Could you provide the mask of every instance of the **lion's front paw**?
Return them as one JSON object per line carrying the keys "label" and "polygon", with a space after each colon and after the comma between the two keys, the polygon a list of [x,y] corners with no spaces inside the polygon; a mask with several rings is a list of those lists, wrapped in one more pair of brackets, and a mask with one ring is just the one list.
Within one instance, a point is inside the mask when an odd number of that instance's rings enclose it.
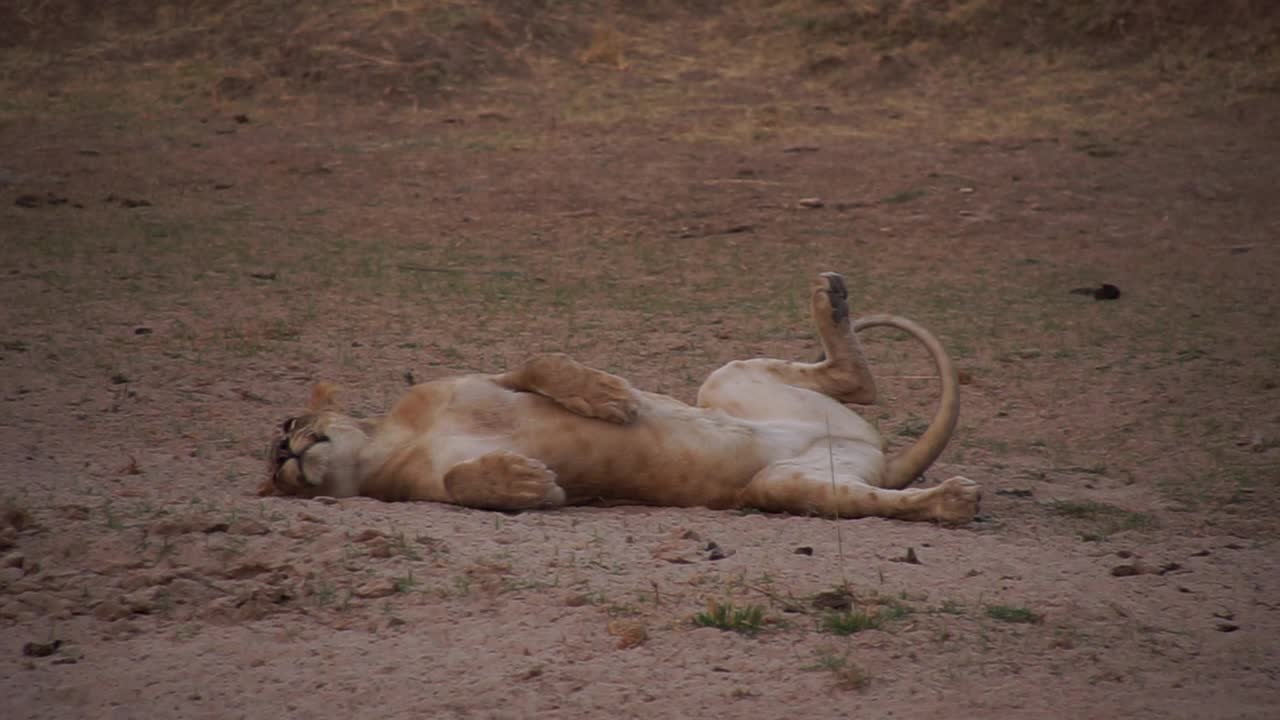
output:
{"label": "lion's front paw", "polygon": [[977,483],[962,476],[955,476],[943,482],[936,490],[935,502],[936,502],[934,519],[947,524],[964,524],[972,521],[977,514],[981,497],[981,488]]}
{"label": "lion's front paw", "polygon": [[539,460],[511,454],[503,458],[502,468],[495,471],[505,476],[500,482],[502,494],[514,505],[521,507],[543,507],[563,505],[565,501],[565,493],[557,483],[555,473]]}
{"label": "lion's front paw", "polygon": [[566,499],[564,491],[557,483],[555,473],[540,461],[511,452],[496,451],[476,459],[455,465],[445,476],[445,487],[455,504],[485,509],[518,510],[559,506],[564,504]]}
{"label": "lion's front paw", "polygon": [[635,392],[628,381],[615,376],[597,373],[584,389],[584,396],[576,399],[582,401],[583,406],[581,410],[570,408],[583,415],[600,419],[619,424],[629,424],[635,420],[638,412],[638,404]]}

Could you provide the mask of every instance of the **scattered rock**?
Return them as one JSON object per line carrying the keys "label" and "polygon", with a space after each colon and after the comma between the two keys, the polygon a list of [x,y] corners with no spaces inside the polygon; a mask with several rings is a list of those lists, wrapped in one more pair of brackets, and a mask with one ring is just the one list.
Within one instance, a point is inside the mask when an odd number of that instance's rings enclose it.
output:
{"label": "scattered rock", "polygon": [[264,535],[271,532],[270,528],[265,524],[255,519],[245,518],[238,518],[229,525],[228,532],[234,535],[251,536]]}
{"label": "scattered rock", "polygon": [[23,194],[18,196],[15,200],[14,204],[19,207],[28,208],[35,208],[42,205],[55,206],[66,204],[69,202],[67,198],[50,192],[42,196],[31,194]]}
{"label": "scattered rock", "polygon": [[973,381],[973,377],[970,371],[961,369],[957,373],[957,380],[960,385],[970,385]]}
{"label": "scattered rock", "polygon": [[793,153],[791,154],[816,152],[820,149],[818,146],[810,145],[796,145],[783,148],[783,153]]}
{"label": "scattered rock", "polygon": [[1118,299],[1121,295],[1120,289],[1115,285],[1104,283],[1093,293],[1094,300],[1113,300]]}
{"label": "scattered rock", "polygon": [[1255,452],[1262,452],[1269,448],[1270,444],[1266,442],[1265,438],[1260,431],[1254,431],[1246,438],[1242,438],[1236,441],[1235,445],[1238,447],[1246,447]]}
{"label": "scattered rock", "polygon": [[617,646],[620,649],[629,649],[644,644],[648,639],[647,627],[643,622],[637,621],[614,620],[607,625],[608,634],[619,638]]}
{"label": "scattered rock", "polygon": [[224,532],[230,527],[228,523],[216,521],[205,518],[190,515],[166,518],[152,523],[150,527],[150,533],[164,537],[199,532],[209,534],[219,532]]}
{"label": "scattered rock", "polygon": [[89,508],[81,505],[67,505],[60,508],[60,513],[65,519],[81,521],[87,520],[91,517],[91,512]]}
{"label": "scattered rock", "polygon": [[0,528],[0,551],[14,547],[17,542],[18,534],[17,530],[11,527]]}
{"label": "scattered rock", "polygon": [[354,596],[366,599],[373,599],[386,597],[394,594],[397,590],[395,582],[388,578],[380,578],[364,584],[356,588],[354,592]]}
{"label": "scattered rock", "polygon": [[699,559],[700,552],[711,552],[713,548],[718,549],[715,543],[710,541],[703,544],[701,536],[697,532],[684,528],[675,528],[667,534],[665,539],[650,551],[653,558],[676,564],[689,564]]}
{"label": "scattered rock", "polygon": [[732,551],[727,552],[722,549],[718,544],[713,541],[709,541],[705,548],[708,554],[708,560],[715,561],[723,559],[732,554]]}
{"label": "scattered rock", "polygon": [[25,556],[20,552],[15,551],[5,556],[0,562],[0,567],[11,568],[23,568],[26,562]]}
{"label": "scattered rock", "polygon": [[131,198],[118,196],[114,194],[110,194],[104,200],[104,202],[117,204],[125,208],[131,208],[149,207],[153,205],[150,201],[143,199]]}
{"label": "scattered rock", "polygon": [[1096,300],[1114,300],[1119,298],[1121,294],[1120,290],[1116,285],[1105,283],[1097,287],[1083,287],[1071,289],[1069,294],[1075,294],[1092,296]]}
{"label": "scattered rock", "polygon": [[800,207],[813,209],[822,208],[825,204],[821,198],[817,197],[809,197],[805,198],[802,198],[797,201],[797,205]]}
{"label": "scattered rock", "polygon": [[239,564],[227,569],[223,572],[223,576],[230,579],[241,580],[255,577],[271,570],[271,568],[262,562],[252,561]]}
{"label": "scattered rock", "polygon": [[22,652],[24,656],[31,657],[46,657],[55,653],[62,644],[62,640],[55,640],[46,643],[34,642],[28,642],[23,645]]}
{"label": "scattered rock", "polygon": [[891,561],[909,564],[918,565],[922,564],[917,555],[913,547],[908,547],[904,556],[897,558],[892,558]]}
{"label": "scattered rock", "polygon": [[324,529],[314,524],[302,524],[291,526],[282,531],[281,535],[291,539],[302,540],[308,540],[316,537],[324,532]]}
{"label": "scattered rock", "polygon": [[355,542],[369,542],[376,539],[380,539],[384,537],[382,533],[375,529],[370,528],[366,528],[355,535],[352,539]]}
{"label": "scattered rock", "polygon": [[152,586],[140,589],[122,596],[120,602],[130,613],[149,614],[156,608],[157,602],[164,591],[160,588]]}
{"label": "scattered rock", "polygon": [[113,622],[128,616],[131,612],[119,602],[110,599],[102,602],[93,608],[93,613],[94,617],[104,622]]}
{"label": "scattered rock", "polygon": [[1240,628],[1237,624],[1225,622],[1215,624],[1215,629],[1221,632],[1227,633],[1234,632]]}
{"label": "scattered rock", "polygon": [[253,93],[257,84],[249,78],[236,75],[226,75],[219,79],[215,85],[214,90],[217,97],[223,100],[234,100],[247,97]]}
{"label": "scattered rock", "polygon": [[277,279],[277,274],[274,270],[270,272],[250,272],[249,276],[254,279],[269,281],[273,281]]}
{"label": "scattered rock", "polygon": [[17,505],[15,501],[6,498],[0,500],[0,528],[11,528],[16,531],[20,532],[34,526],[34,522],[29,512]]}
{"label": "scattered rock", "polygon": [[809,556],[814,556],[814,549],[810,546],[801,546],[794,549],[794,554]]}
{"label": "scattered rock", "polygon": [[177,575],[173,570],[155,569],[129,575],[120,581],[120,589],[127,593],[135,591],[152,585],[164,585],[174,580]]}
{"label": "scattered rock", "polygon": [[312,500],[321,504],[328,505],[333,505],[338,503],[338,499],[334,497],[330,496],[322,496],[315,496]]}
{"label": "scattered rock", "polygon": [[680,552],[678,549],[659,547],[652,552],[653,557],[673,564],[689,564],[693,561],[685,554]]}
{"label": "scattered rock", "polygon": [[591,598],[587,594],[581,593],[577,593],[566,596],[563,603],[568,607],[580,607],[592,604]]}
{"label": "scattered rock", "polygon": [[999,489],[995,491],[997,495],[1021,498],[1028,498],[1033,497],[1033,491],[1030,489]]}
{"label": "scattered rock", "polygon": [[847,610],[852,606],[853,596],[846,588],[838,588],[833,590],[820,592],[813,596],[811,603],[815,608],[839,611]]}
{"label": "scattered rock", "polygon": [[128,458],[128,462],[118,468],[116,474],[123,475],[139,475],[143,473],[135,457],[129,454]]}
{"label": "scattered rock", "polygon": [[245,114],[237,114],[233,116],[233,120],[238,124],[247,124],[250,122],[250,118]]}
{"label": "scattered rock", "polygon": [[1115,577],[1127,577],[1139,575],[1144,572],[1143,568],[1137,564],[1122,564],[1112,568],[1110,574]]}

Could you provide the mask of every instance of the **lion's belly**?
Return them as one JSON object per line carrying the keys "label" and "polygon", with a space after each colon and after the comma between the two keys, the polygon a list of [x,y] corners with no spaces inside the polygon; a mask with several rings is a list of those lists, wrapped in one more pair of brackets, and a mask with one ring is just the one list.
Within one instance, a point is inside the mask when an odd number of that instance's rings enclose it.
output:
{"label": "lion's belly", "polygon": [[781,457],[800,452],[814,442],[809,429],[780,423],[763,424],[740,420],[718,411],[708,411],[669,401],[648,404],[634,423],[624,426],[582,417],[543,402],[534,402],[518,423],[515,436],[518,451],[541,460],[555,471],[572,504],[600,500],[623,500],[663,505],[725,507],[735,504],[738,492],[766,465]]}

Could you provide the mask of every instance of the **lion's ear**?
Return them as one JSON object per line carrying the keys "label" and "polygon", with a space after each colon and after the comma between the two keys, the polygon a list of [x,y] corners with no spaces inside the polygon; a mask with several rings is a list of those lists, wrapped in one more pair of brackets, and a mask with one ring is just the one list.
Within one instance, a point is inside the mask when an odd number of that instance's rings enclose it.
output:
{"label": "lion's ear", "polygon": [[315,384],[312,390],[311,398],[308,407],[308,411],[314,413],[330,410],[336,410],[338,407],[336,386],[329,382],[321,381]]}

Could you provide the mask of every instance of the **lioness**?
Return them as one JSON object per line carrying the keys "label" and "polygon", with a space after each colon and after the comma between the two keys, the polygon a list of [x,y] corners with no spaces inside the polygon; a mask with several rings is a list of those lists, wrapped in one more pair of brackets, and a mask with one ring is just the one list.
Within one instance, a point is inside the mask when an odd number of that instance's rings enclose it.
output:
{"label": "lioness", "polygon": [[[583,365],[563,355],[539,355],[508,373],[456,377],[415,385],[383,419],[358,420],[341,413],[327,384],[316,385],[307,414],[288,419],[269,449],[269,478],[260,493],[308,496],[369,496],[386,500],[426,500],[494,510],[522,510],[599,502],[629,502],[667,506],[748,507],[768,511],[847,517],[874,516],[959,523],[973,520],[980,495],[978,484],[955,476],[930,489],[905,489],[942,453],[958,419],[958,384],[953,365],[935,337],[908,319],[879,314],[851,322],[844,281],[838,273],[823,273],[811,289],[812,314],[826,354],[818,364],[759,359],[731,362],[715,371],[700,388],[695,408],[667,396],[637,390],[622,378]],[[911,447],[887,458],[877,430],[843,403],[873,404],[878,392],[854,331],[887,325],[908,331],[930,351],[941,378],[941,402],[929,429]]]}

